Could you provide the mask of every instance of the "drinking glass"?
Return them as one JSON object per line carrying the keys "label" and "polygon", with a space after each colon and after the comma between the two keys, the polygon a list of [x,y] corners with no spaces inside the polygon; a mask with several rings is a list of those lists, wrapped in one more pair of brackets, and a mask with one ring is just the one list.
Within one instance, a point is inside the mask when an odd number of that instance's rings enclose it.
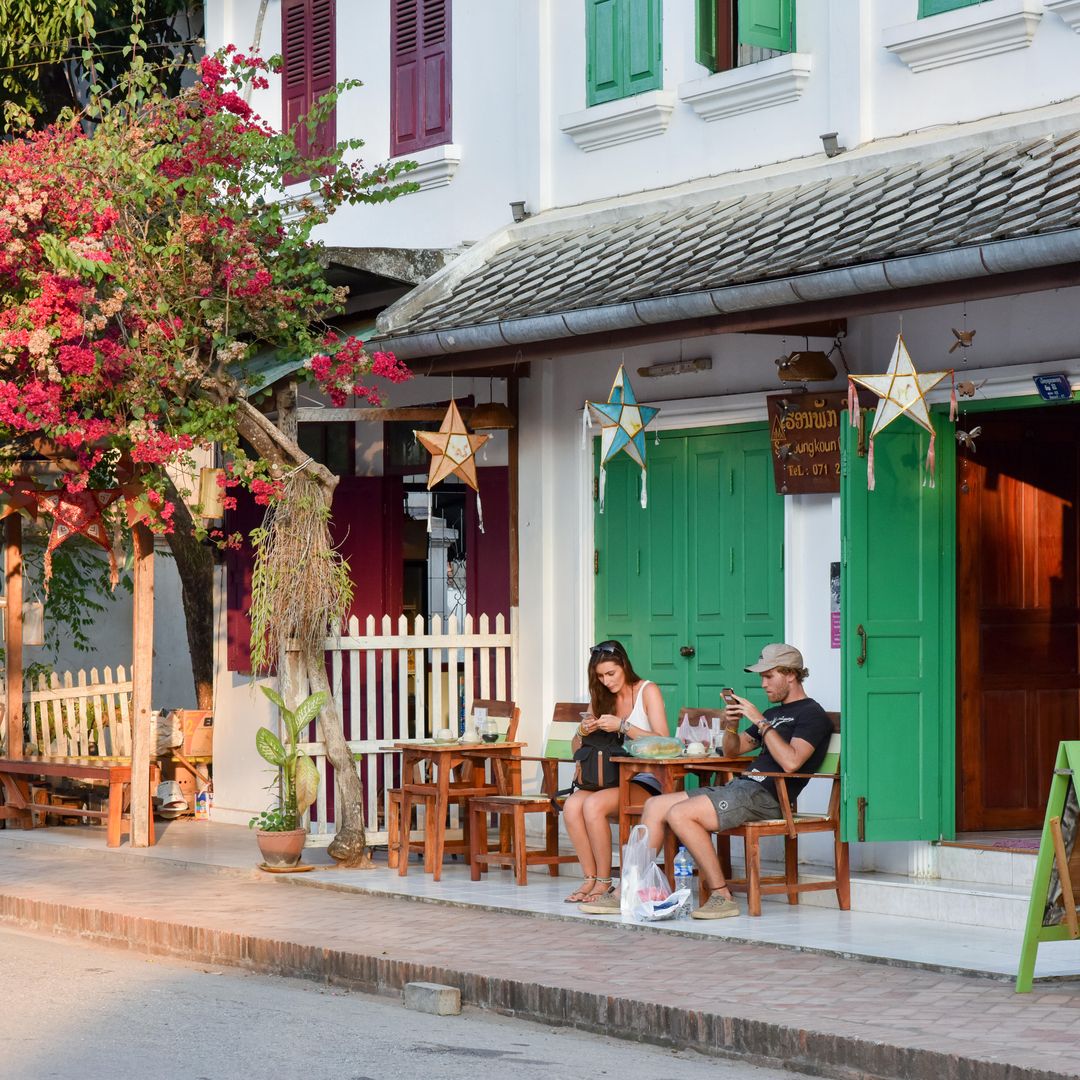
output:
{"label": "drinking glass", "polygon": [[494,743],[498,741],[499,737],[499,732],[497,723],[495,719],[485,717],[479,725],[480,736],[483,742],[488,743]]}

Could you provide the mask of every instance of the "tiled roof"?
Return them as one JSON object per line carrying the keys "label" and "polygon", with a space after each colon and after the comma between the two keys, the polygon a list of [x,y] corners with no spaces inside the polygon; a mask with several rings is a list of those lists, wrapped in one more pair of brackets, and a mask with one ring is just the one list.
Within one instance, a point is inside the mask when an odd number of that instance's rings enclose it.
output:
{"label": "tiled roof", "polygon": [[693,192],[613,210],[558,214],[548,223],[543,215],[488,239],[386,311],[379,322],[381,339],[509,321],[708,290],[1080,227],[1080,131],[1074,131],[963,150],[927,162],[867,156],[863,171],[831,176],[820,167],[806,182],[732,188]]}

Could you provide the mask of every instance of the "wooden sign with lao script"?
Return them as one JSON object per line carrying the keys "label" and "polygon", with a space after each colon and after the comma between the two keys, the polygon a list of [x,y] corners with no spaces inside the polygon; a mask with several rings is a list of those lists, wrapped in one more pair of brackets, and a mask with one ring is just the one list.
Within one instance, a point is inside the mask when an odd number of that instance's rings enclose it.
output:
{"label": "wooden sign with lao script", "polygon": [[840,491],[840,418],[847,399],[843,392],[789,392],[766,396],[776,490],[782,495],[836,492]]}

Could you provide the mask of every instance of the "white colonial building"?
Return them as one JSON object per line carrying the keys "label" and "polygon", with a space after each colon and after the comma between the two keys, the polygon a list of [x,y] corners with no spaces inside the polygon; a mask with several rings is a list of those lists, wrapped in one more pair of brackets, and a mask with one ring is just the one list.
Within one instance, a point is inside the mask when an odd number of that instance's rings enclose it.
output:
{"label": "white colonial building", "polygon": [[[351,496],[340,523],[380,581],[359,587],[365,615],[448,613],[447,572],[459,611],[505,615],[513,636],[513,692],[523,712],[521,736],[539,747],[555,701],[583,699],[589,642],[621,636],[640,670],[662,685],[669,710],[715,703],[719,686],[754,687],[742,670],[766,640],[790,640],[806,654],[812,695],[844,716],[844,819],[855,865],[908,875],[975,874],[945,867],[940,840],[1037,828],[1057,740],[1080,737],[1080,447],[1072,409],[1040,398],[1033,375],[1080,377],[1080,3],[1067,0],[209,0],[208,43],[284,54],[286,83],[255,96],[258,112],[277,123],[337,78],[364,81],[338,103],[335,137],[363,137],[365,162],[411,158],[420,190],[391,204],[343,210],[324,231],[331,270],[352,286],[352,323],[410,362],[417,375],[388,404],[507,403],[515,427],[497,427],[480,463],[487,533],[477,531],[475,499],[452,487],[433,508],[447,533],[416,531],[427,511],[422,463],[395,427],[352,417],[333,425],[300,411],[325,459],[340,461]],[[923,486],[926,433],[902,420],[877,439],[876,489],[868,493],[865,449],[846,428],[827,484],[776,488],[767,396],[787,393],[785,411],[846,388],[846,373],[884,372],[900,329],[919,370],[957,369],[962,415],[948,420],[949,379],[939,386],[936,486]],[[611,468],[601,515],[592,453],[582,449],[582,405],[605,398],[622,363],[641,401],[660,407],[645,510],[627,462]],[[216,814],[237,821],[262,804],[262,783],[251,747],[261,708],[229,665],[223,633],[218,691]],[[1016,897],[990,894],[978,917],[991,925],[1020,925]],[[854,905],[899,911],[909,899],[865,880]],[[796,354],[833,365],[804,384]]]}

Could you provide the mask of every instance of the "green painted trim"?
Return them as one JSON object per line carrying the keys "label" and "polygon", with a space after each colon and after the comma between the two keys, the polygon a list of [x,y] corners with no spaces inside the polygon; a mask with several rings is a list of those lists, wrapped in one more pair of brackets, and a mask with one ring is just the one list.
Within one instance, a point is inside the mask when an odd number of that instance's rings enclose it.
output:
{"label": "green painted trim", "polygon": [[957,640],[957,502],[956,493],[957,457],[953,426],[947,422],[939,428],[938,440],[947,439],[951,445],[949,453],[939,453],[936,483],[952,496],[942,498],[940,579],[941,589],[939,632],[942,654],[940,673],[941,703],[947,714],[953,717],[953,723],[942,725],[940,749],[942,765],[941,774],[941,838],[951,840],[956,836],[957,770],[957,713],[956,690]]}
{"label": "green painted trim", "polygon": [[961,406],[963,413],[981,413],[1012,410],[1035,407],[1060,408],[1080,404],[1080,399],[1075,392],[1072,400],[1063,402],[1049,402],[1036,395],[1025,395],[1021,396],[964,401]]}
{"label": "green painted trim", "polygon": [[918,14],[920,19],[978,4],[985,0],[920,0]]}

